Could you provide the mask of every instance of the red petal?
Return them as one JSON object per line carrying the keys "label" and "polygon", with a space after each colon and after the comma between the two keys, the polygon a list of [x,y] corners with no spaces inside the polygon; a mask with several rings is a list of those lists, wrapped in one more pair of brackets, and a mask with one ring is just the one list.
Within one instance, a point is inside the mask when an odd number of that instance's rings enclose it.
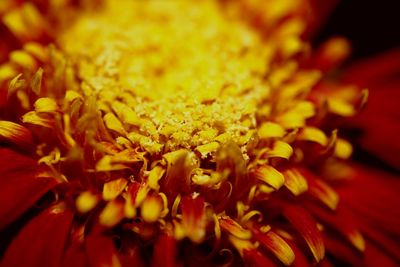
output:
{"label": "red petal", "polygon": [[279,266],[258,251],[256,250],[244,250],[243,254],[244,260],[247,264],[247,266],[252,267],[272,267]]}
{"label": "red petal", "polygon": [[330,211],[318,206],[311,202],[306,204],[308,208],[313,214],[316,217],[327,226],[329,226],[335,230],[339,233],[345,238],[356,248],[360,251],[363,251],[365,248],[365,243],[363,238],[357,226],[358,221],[357,221],[355,216],[348,211],[343,205],[339,205],[336,211]]}
{"label": "red petal", "polygon": [[353,165],[354,175],[350,181],[342,187],[337,188],[341,201],[346,204],[349,208],[361,218],[374,224],[380,229],[392,234],[400,236],[400,204],[400,196],[398,192],[400,191],[400,180],[396,176],[374,169],[365,166]]}
{"label": "red petal", "polygon": [[307,243],[316,261],[318,262],[324,258],[325,250],[323,240],[320,232],[317,227],[315,220],[311,216],[305,209],[299,206],[291,205],[286,205],[284,209],[283,214],[290,223],[296,228]]}
{"label": "red petal", "polygon": [[400,132],[400,113],[398,105],[400,94],[400,48],[359,62],[353,65],[344,72],[343,82],[349,83],[368,88],[370,93],[368,102],[365,108],[352,124],[365,130],[360,141],[361,146],[368,151],[376,155],[394,167],[400,170],[400,158],[399,154],[400,148],[400,142],[398,136],[398,132]]}
{"label": "red petal", "polygon": [[145,267],[146,265],[143,259],[147,256],[142,250],[146,249],[133,231],[124,232],[120,235],[119,242],[120,246],[119,253],[119,258],[123,267]]}
{"label": "red petal", "polygon": [[79,244],[73,244],[73,245],[69,247],[64,255],[63,260],[63,267],[68,267],[72,266],[77,267],[85,267],[89,265],[88,260],[83,247],[80,247]]}
{"label": "red petal", "polygon": [[[36,161],[26,156],[20,154],[14,151],[7,148],[0,148],[0,173],[11,172],[11,171],[28,172],[32,172],[38,169]],[[2,176],[0,176],[0,180],[1,179],[5,178]]]}
{"label": "red petal", "polygon": [[398,107],[398,101],[400,98],[400,81],[386,86],[369,87],[369,100],[364,110],[355,118],[352,124],[363,129],[362,135],[357,141],[364,149],[385,161],[395,168],[400,169],[400,140],[397,135],[400,131],[400,111]]}
{"label": "red petal", "polygon": [[35,177],[35,173],[38,169],[36,162],[29,158],[21,155],[9,149],[0,149],[0,203],[3,203],[0,206],[0,228],[2,228],[16,219],[28,209],[57,183],[55,179],[47,177]]}
{"label": "red petal", "polygon": [[178,264],[177,257],[177,253],[176,240],[171,236],[167,234],[164,234],[160,236],[155,245],[154,250],[151,266],[156,267],[160,266],[169,267],[173,267],[180,266],[182,265]]}
{"label": "red petal", "polygon": [[364,256],[365,258],[364,263],[366,267],[373,267],[377,266],[394,267],[399,266],[399,260],[396,261],[390,258],[386,255],[377,247],[371,244],[367,244],[366,251]]}
{"label": "red petal", "polygon": [[318,69],[324,72],[329,71],[339,66],[349,55],[351,51],[351,47],[349,43],[345,38],[339,37],[333,37],[324,42],[316,51],[309,61],[305,62],[305,67],[314,68]]}
{"label": "red petal", "polygon": [[390,51],[383,54],[360,61],[356,63],[351,66],[344,72],[343,81],[349,83],[357,84],[361,87],[368,87],[392,83],[395,80],[399,81],[400,79],[399,72],[400,74],[400,49]]}
{"label": "red petal", "polygon": [[337,189],[340,195],[342,201],[351,211],[354,215],[362,220],[359,226],[364,234],[382,247],[381,248],[400,261],[400,254],[397,243],[400,236],[400,231],[399,227],[400,223],[400,197],[398,193],[400,189],[400,181],[397,177],[375,169],[353,165],[354,175],[350,181],[342,187]]}
{"label": "red petal", "polygon": [[27,224],[16,237],[8,248],[1,263],[1,267],[17,266],[45,267],[59,267],[61,262],[61,258],[64,251],[64,246],[69,233],[69,231],[73,216],[72,212],[66,209],[60,204],[44,211]]}
{"label": "red petal", "polygon": [[198,196],[197,197],[191,196],[184,196],[181,201],[182,215],[182,222],[187,232],[188,237],[194,242],[201,242],[205,235],[206,220],[205,213],[205,203],[203,198]]}
{"label": "red petal", "polygon": [[260,233],[262,232],[255,233],[255,237],[260,243],[262,245],[267,249],[271,251],[284,265],[289,266],[292,264],[295,258],[295,255],[291,248],[286,242],[284,242],[286,241],[273,231],[269,231],[266,233]]}
{"label": "red petal", "polygon": [[102,236],[89,236],[86,240],[85,246],[88,259],[91,267],[120,267],[121,265],[119,258],[112,239],[108,237]]}
{"label": "red petal", "polygon": [[162,190],[170,199],[174,199],[178,194],[189,194],[191,191],[190,172],[194,169],[196,164],[192,154],[187,150],[181,150],[171,152],[164,155],[164,158],[167,164],[167,171],[165,177],[160,181]]}
{"label": "red petal", "polygon": [[365,266],[362,264],[363,258],[363,254],[359,252],[352,247],[350,246],[340,238],[334,235],[329,235],[331,236],[327,236],[324,240],[326,247],[328,253],[332,256],[340,261],[343,265],[348,264],[345,266]]}
{"label": "red petal", "polygon": [[285,240],[290,246],[295,255],[295,258],[293,264],[290,266],[295,267],[310,267],[311,265],[306,256],[294,242],[290,240],[286,239]]}

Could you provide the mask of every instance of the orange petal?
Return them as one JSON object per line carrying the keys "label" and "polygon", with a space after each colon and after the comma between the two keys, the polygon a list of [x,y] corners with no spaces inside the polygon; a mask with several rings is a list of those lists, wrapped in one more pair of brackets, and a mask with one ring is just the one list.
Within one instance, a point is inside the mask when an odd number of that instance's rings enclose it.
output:
{"label": "orange petal", "polygon": [[295,258],[295,255],[291,248],[286,242],[284,242],[286,241],[273,231],[269,231],[266,233],[261,233],[261,232],[256,234],[255,237],[264,247],[272,252],[284,265],[289,266],[292,264]]}
{"label": "orange petal", "polygon": [[335,210],[339,202],[339,197],[335,190],[322,180],[320,179],[309,171],[303,169],[303,170],[299,171],[305,175],[303,177],[307,178],[308,187],[309,185],[308,193],[312,196],[318,199],[328,207],[333,210]]}
{"label": "orange petal", "polygon": [[296,196],[300,195],[308,190],[308,185],[307,181],[304,177],[298,170],[294,169],[290,170],[288,170],[284,172],[285,180],[285,186]]}
{"label": "orange petal", "polygon": [[224,216],[224,217],[219,218],[219,222],[222,229],[228,232],[232,235],[240,239],[250,239],[252,235],[250,231],[243,228],[240,224],[233,220],[229,217],[228,216]]}
{"label": "orange petal", "polygon": [[128,183],[128,181],[127,180],[123,178],[119,178],[105,183],[103,187],[103,199],[107,201],[109,201],[116,198],[118,195],[122,193]]}
{"label": "orange petal", "polygon": [[33,146],[33,141],[31,132],[26,128],[23,126],[10,121],[8,121],[0,120],[0,141],[5,141],[12,144],[16,145],[21,148],[25,149],[29,148]]}
{"label": "orange petal", "polygon": [[44,211],[27,224],[19,233],[8,248],[2,260],[1,267],[14,266],[20,266],[43,267],[43,266],[56,267],[60,266],[61,260],[64,250],[64,246],[67,239],[73,216],[72,212],[64,208],[62,204],[59,204]]}
{"label": "orange petal", "polygon": [[315,220],[311,216],[305,209],[299,206],[291,205],[286,205],[284,209],[283,214],[290,223],[296,228],[307,243],[316,261],[318,262],[324,258],[325,253],[325,249],[322,237],[320,232],[317,227]]}

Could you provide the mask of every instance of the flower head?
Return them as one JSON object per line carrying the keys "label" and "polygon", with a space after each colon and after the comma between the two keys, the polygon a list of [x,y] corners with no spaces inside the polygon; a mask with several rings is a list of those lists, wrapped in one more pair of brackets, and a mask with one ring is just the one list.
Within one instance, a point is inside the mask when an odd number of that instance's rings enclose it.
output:
{"label": "flower head", "polygon": [[[3,259],[3,266],[126,266],[134,264],[141,266],[247,265],[251,266],[308,265],[326,262],[360,264],[369,239],[381,241],[387,262],[398,260],[398,251],[386,249],[387,237],[358,221],[351,211],[356,203],[350,193],[360,179],[354,166],[347,164],[353,149],[338,129],[345,118],[356,114],[365,104],[367,92],[347,85],[337,85],[333,91],[325,82],[325,74],[344,59],[350,50],[347,42],[340,38],[333,39],[313,54],[304,37],[311,31],[312,20],[306,19],[314,10],[310,1],[197,1],[108,1],[97,4],[96,0],[73,3],[66,1],[52,1],[38,6],[28,3],[4,5],[3,25],[23,46],[9,53],[9,61],[0,66],[1,98],[0,137],[3,144],[1,175],[0,201],[7,204],[0,209],[1,227],[11,226],[25,212],[36,213],[7,246]],[[387,227],[387,232],[394,232],[395,218]],[[34,238],[41,238],[34,246],[28,242]],[[25,251],[28,257],[20,258],[19,251]],[[392,191],[388,188],[387,199],[392,197]]]}

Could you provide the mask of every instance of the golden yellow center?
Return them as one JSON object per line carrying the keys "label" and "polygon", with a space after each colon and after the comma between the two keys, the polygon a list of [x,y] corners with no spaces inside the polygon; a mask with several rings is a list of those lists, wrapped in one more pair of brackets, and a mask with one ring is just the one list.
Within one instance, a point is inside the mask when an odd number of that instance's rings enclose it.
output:
{"label": "golden yellow center", "polygon": [[214,1],[199,1],[194,4],[190,1],[108,1],[105,8],[97,13],[83,14],[70,29],[59,37],[58,43],[71,59],[83,84],[83,94],[87,97],[95,94],[99,108],[109,115],[104,118],[109,127],[122,133],[126,131],[130,140],[139,143],[149,152],[169,151],[179,148],[193,148],[216,140],[229,138],[242,145],[251,138],[251,130],[256,127],[255,115],[258,106],[269,99],[270,89],[265,78],[271,51],[262,41],[259,35],[242,21],[229,15]]}

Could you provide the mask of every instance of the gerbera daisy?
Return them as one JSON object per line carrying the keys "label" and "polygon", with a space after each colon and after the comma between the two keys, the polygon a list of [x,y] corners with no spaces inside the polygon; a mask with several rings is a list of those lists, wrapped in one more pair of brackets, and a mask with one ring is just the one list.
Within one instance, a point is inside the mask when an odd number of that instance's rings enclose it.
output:
{"label": "gerbera daisy", "polygon": [[398,247],[400,210],[386,203],[398,203],[399,182],[395,177],[351,162],[352,146],[339,129],[344,123],[363,108],[369,95],[363,84],[350,79],[332,79],[331,70],[343,61],[350,51],[349,43],[343,38],[332,38],[314,52],[305,38],[316,30],[331,2],[322,5],[306,0],[182,1],[178,0],[50,1],[4,1],[0,4],[2,49],[0,72],[0,217],[2,266],[309,266],[313,265],[396,266],[400,260]]}

